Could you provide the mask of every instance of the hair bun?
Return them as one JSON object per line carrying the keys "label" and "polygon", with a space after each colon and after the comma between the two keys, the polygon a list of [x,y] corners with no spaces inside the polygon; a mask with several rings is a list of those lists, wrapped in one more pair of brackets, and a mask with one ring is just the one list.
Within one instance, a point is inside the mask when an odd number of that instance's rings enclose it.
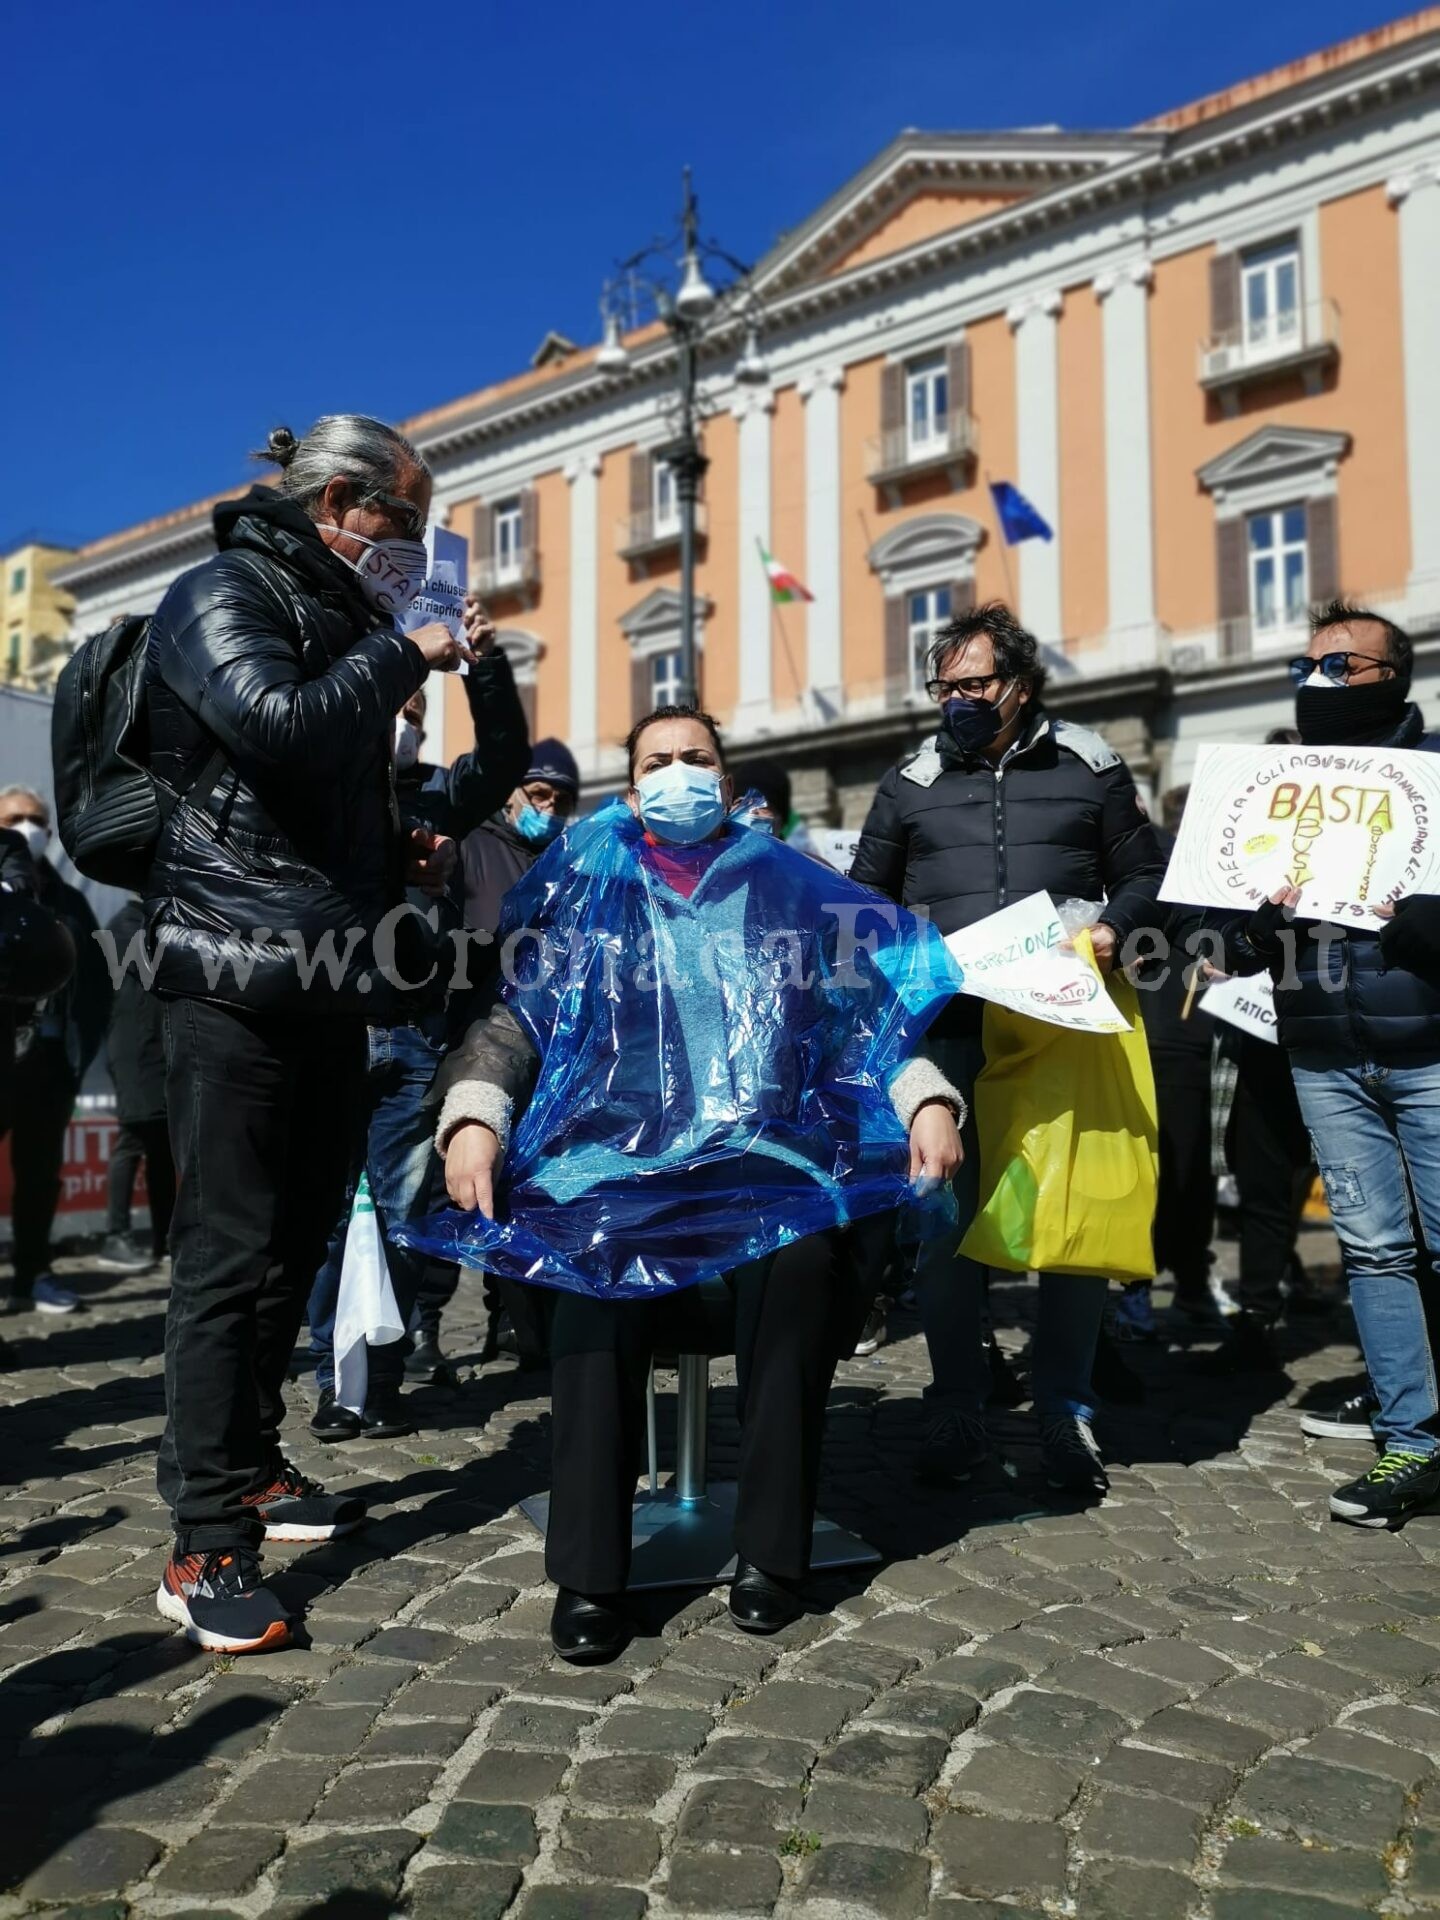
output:
{"label": "hair bun", "polygon": [[272,430],[268,435],[265,449],[251,456],[258,460],[275,464],[283,469],[288,467],[294,458],[299,446],[297,438],[289,427],[281,425]]}

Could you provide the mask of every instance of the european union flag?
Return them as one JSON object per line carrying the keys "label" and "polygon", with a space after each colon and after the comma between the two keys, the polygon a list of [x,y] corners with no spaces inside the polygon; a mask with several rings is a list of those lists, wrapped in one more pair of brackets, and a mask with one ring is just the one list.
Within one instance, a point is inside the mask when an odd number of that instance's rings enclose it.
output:
{"label": "european union flag", "polygon": [[1011,482],[990,482],[990,488],[1006,544],[1013,545],[1036,536],[1048,540],[1053,539],[1053,530],[1029,500]]}

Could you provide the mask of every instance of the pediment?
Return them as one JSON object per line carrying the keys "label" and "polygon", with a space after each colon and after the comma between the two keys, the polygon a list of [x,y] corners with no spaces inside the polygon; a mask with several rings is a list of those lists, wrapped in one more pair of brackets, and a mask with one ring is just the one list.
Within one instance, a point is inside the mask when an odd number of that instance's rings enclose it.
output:
{"label": "pediment", "polygon": [[1001,215],[1028,198],[1122,164],[1153,145],[1153,136],[1118,133],[1070,133],[1048,128],[1008,133],[903,133],[804,222],[787,234],[755,269],[755,286],[771,296],[913,248],[959,227]]}
{"label": "pediment", "polygon": [[[673,634],[678,632],[681,622],[681,594],[670,586],[658,586],[620,617],[619,624],[622,632],[632,643],[641,642],[658,634]],[[710,602],[697,597],[695,611],[697,620],[703,620],[710,610]]]}
{"label": "pediment", "polygon": [[1212,492],[1333,468],[1351,447],[1349,433],[1276,425],[1267,425],[1256,430],[1242,441],[1197,470],[1197,480],[1203,489]]}

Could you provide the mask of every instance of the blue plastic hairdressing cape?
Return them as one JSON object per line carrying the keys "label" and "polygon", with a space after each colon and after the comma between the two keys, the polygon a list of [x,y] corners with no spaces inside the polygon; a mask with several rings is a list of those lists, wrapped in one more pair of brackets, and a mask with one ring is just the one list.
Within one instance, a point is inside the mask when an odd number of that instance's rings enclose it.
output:
{"label": "blue plastic hairdressing cape", "polygon": [[[612,1299],[651,1298],[725,1272],[801,1237],[911,1200],[908,1137],[886,1093],[889,1082],[962,978],[934,927],[780,841],[732,823],[703,847],[654,849],[628,807],[617,800],[567,832],[509,893],[499,932],[505,1002],[540,1057],[534,1091],[512,1134],[496,1204],[499,1219],[453,1210],[400,1226],[397,1240],[503,1277]],[[657,869],[666,858],[701,870],[688,900]]]}

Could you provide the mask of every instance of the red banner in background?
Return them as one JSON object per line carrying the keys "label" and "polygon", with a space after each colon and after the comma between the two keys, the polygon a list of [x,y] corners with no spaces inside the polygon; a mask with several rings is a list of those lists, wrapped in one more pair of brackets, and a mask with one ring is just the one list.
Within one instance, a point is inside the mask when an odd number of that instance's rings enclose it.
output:
{"label": "red banner in background", "polygon": [[[103,1230],[106,1218],[109,1168],[119,1124],[113,1112],[76,1112],[66,1129],[61,1172],[62,1183],[56,1223],[57,1237],[69,1233],[81,1234]],[[0,1237],[9,1238],[13,1185],[9,1138],[0,1144]],[[137,1211],[148,1206],[143,1160],[138,1170],[131,1206]]]}

